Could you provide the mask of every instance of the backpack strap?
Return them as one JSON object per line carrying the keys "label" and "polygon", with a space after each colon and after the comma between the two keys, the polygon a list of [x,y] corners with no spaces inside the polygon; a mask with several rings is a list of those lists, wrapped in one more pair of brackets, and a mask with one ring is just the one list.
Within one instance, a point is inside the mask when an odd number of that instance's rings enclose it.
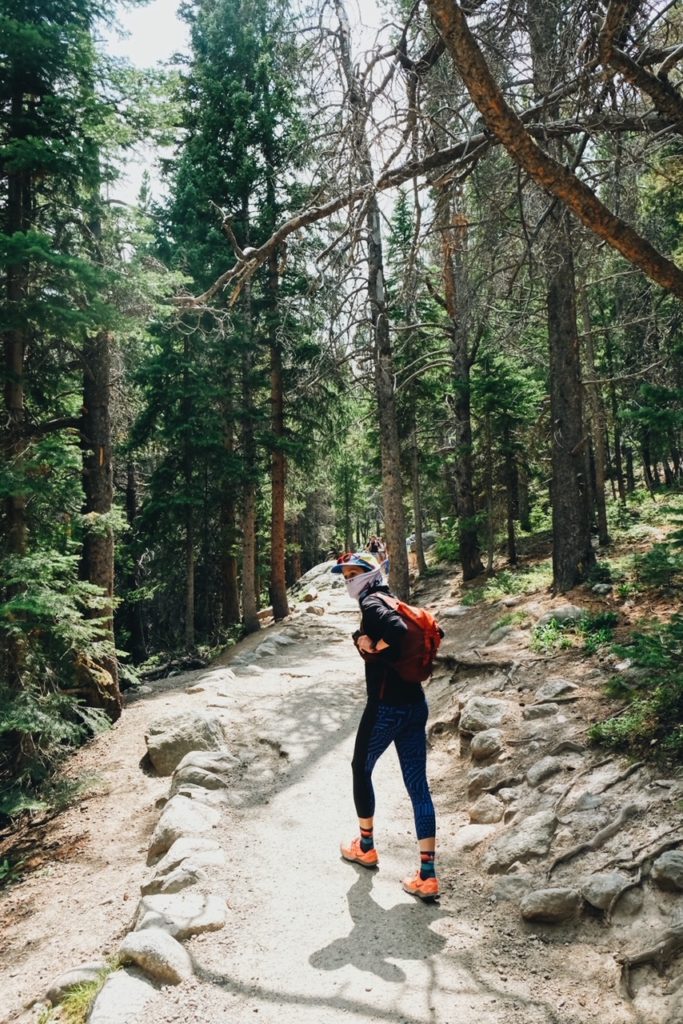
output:
{"label": "backpack strap", "polygon": [[395,611],[398,609],[399,601],[395,596],[380,591],[376,591],[367,595],[367,597],[373,596],[379,598],[390,608]]}

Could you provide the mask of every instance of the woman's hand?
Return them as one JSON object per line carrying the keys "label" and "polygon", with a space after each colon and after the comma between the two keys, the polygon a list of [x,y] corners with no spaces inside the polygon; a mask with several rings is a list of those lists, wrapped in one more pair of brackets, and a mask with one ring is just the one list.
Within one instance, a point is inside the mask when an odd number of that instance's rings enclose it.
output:
{"label": "woman's hand", "polygon": [[364,654],[376,654],[388,649],[389,645],[384,640],[380,639],[376,643],[372,641],[370,637],[365,634],[361,634],[358,639],[357,644],[359,651]]}

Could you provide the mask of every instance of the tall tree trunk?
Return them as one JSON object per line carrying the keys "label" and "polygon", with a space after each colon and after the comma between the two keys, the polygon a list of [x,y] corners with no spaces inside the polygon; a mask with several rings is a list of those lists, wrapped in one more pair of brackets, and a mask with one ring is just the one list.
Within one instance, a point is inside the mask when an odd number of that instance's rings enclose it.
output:
{"label": "tall tree trunk", "polygon": [[419,463],[419,452],[417,440],[417,429],[414,422],[411,434],[411,475],[413,506],[413,512],[415,527],[415,544],[418,574],[423,575],[427,569],[422,532],[422,508]]}
{"label": "tall tree trunk", "polygon": [[[634,467],[633,450],[630,446],[625,449],[626,467],[626,484],[628,492],[632,494],[635,490],[636,486]],[[624,496],[624,503],[625,501],[625,494]]]}
{"label": "tall tree trunk", "polygon": [[[12,468],[13,487],[5,499],[4,546],[6,554],[20,557],[26,554],[28,539],[26,508],[26,496],[22,480],[22,463],[25,450],[25,330],[20,308],[25,299],[28,285],[29,269],[26,260],[21,259],[7,266],[6,293],[8,310],[14,315],[14,325],[3,330],[4,380],[4,421],[1,427],[1,453],[4,464]],[[27,230],[31,225],[31,180],[27,171],[11,170],[7,176],[7,188],[5,228],[8,237]],[[12,689],[20,690],[22,686],[22,670],[26,653],[22,637],[16,631],[8,637],[7,647],[2,656],[7,681]],[[23,119],[24,96],[15,92],[10,101],[9,136],[18,140],[25,137],[26,131]],[[17,588],[4,588],[6,596],[11,596]],[[23,757],[20,748],[16,756]]]}
{"label": "tall tree trunk", "polygon": [[[368,296],[373,334],[374,375],[379,427],[385,536],[391,561],[391,583],[396,595],[405,599],[409,594],[409,578],[398,428],[397,424],[393,361],[384,283],[384,268],[380,210],[376,195],[372,193],[367,201]],[[358,170],[362,183],[371,185],[374,179],[371,156],[365,128],[366,106],[363,84],[353,64],[350,46],[350,28],[342,0],[335,0],[339,29],[340,60],[347,88],[347,99],[352,115],[353,145],[358,163]]]}
{"label": "tall tree trunk", "polygon": [[507,548],[509,564],[516,565],[518,560],[516,544],[515,522],[519,517],[519,485],[517,463],[509,430],[505,430],[504,443],[504,469],[506,496]]}
{"label": "tall tree trunk", "polygon": [[[594,561],[590,538],[589,480],[587,445],[583,433],[583,420],[580,353],[578,337],[573,252],[568,212],[558,203],[553,203],[546,221],[543,237],[547,298],[550,386],[552,474],[553,563],[553,586],[556,592],[565,592],[581,581]],[[555,63],[560,52],[559,37],[561,30],[557,9],[543,0],[527,0],[527,16],[532,52],[534,86],[539,95],[551,90],[557,70]],[[561,142],[557,140],[549,145],[555,161],[562,160]],[[554,108],[547,111],[546,117],[553,117],[556,112]]]}
{"label": "tall tree trunk", "polygon": [[268,260],[268,284],[270,324],[269,329],[269,340],[271,364],[271,428],[273,443],[271,458],[271,557],[270,594],[274,618],[277,622],[289,614],[287,594],[285,559],[285,515],[286,459],[282,446],[284,437],[284,408],[282,350],[277,334],[275,319],[277,310],[278,272],[277,258],[275,254]]}
{"label": "tall tree trunk", "polygon": [[607,518],[605,488],[606,465],[605,442],[605,420],[599,386],[595,379],[595,355],[590,310],[585,282],[580,290],[582,318],[584,331],[584,347],[587,377],[589,382],[585,385],[590,413],[591,431],[594,455],[594,470],[595,502],[598,526],[599,542],[603,546],[610,543]]}
{"label": "tall tree trunk", "polygon": [[[194,648],[195,638],[195,513],[193,495],[193,455],[190,440],[186,435],[183,445],[183,472],[186,495],[185,532],[185,613],[184,637],[187,650]],[[184,368],[183,379],[184,391],[182,403],[185,423],[189,423],[192,417],[193,405],[190,389],[190,365],[191,353],[189,337],[186,333],[184,340]]]}
{"label": "tall tree trunk", "polygon": [[526,532],[531,532],[529,493],[529,482],[527,466],[523,462],[517,466],[518,484],[518,500],[519,520],[521,529]]}
{"label": "tall tree trunk", "polygon": [[437,189],[436,222],[441,235],[442,271],[446,306],[450,322],[448,328],[454,385],[455,478],[456,511],[458,518],[460,558],[464,581],[472,579],[485,571],[481,560],[473,485],[472,434],[470,400],[470,361],[468,341],[468,304],[465,263],[467,224],[463,215],[452,212],[451,198],[446,185]]}
{"label": "tall tree trunk", "polygon": [[[147,657],[144,623],[139,601],[132,604],[124,603],[122,617],[126,624],[130,638],[130,655],[134,664],[142,663]],[[135,464],[130,460],[127,465],[127,474],[125,500],[126,504],[126,521],[132,532],[135,528],[135,524],[138,512],[137,488]],[[139,558],[134,554],[132,569],[127,579],[125,589],[127,593],[137,591],[140,585],[141,572]]]}
{"label": "tall tree trunk", "polygon": [[83,544],[82,567],[83,577],[102,590],[106,600],[104,608],[92,610],[92,616],[101,619],[112,653],[98,659],[99,663],[111,676],[111,687],[107,686],[103,706],[112,721],[119,717],[122,706],[118,682],[118,666],[115,654],[113,607],[114,583],[114,535],[112,527],[106,518],[111,514],[113,502],[113,466],[110,407],[112,364],[112,338],[108,332],[101,332],[87,339],[83,349],[84,372],[82,425],[84,512],[87,524]]}
{"label": "tall tree trunk", "polygon": [[243,300],[247,337],[242,356],[242,449],[244,464],[244,476],[242,500],[242,571],[241,575],[242,609],[242,623],[247,634],[261,629],[258,616],[256,582],[256,451],[253,416],[252,373],[253,356],[251,347],[252,325],[251,292],[248,283],[243,290]]}

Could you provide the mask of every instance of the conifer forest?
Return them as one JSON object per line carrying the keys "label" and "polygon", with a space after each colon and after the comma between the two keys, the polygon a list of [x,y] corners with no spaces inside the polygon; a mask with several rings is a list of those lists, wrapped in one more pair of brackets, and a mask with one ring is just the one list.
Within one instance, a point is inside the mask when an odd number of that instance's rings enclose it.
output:
{"label": "conifer forest", "polygon": [[[155,666],[206,658],[261,626],[266,608],[278,622],[289,614],[290,588],[309,568],[382,534],[389,548],[392,590],[409,600],[412,580],[444,562],[474,587],[544,564],[554,594],[604,579],[612,540],[628,519],[677,499],[683,480],[683,8],[666,0],[385,0],[381,30],[358,30],[358,9],[341,0],[182,0],[190,48],[165,65],[143,70],[107,52],[120,7],[114,0],[0,0],[0,241],[3,404],[0,437],[0,814],[17,813],[49,781],[62,754],[120,717],[125,691]],[[683,623],[673,614],[638,641],[668,682],[653,714],[667,720],[669,757],[683,761]],[[635,577],[620,580],[626,594],[656,583],[675,596],[683,574],[683,519],[665,544],[653,545]],[[118,199],[117,182],[141,148],[155,164],[132,203]]]}

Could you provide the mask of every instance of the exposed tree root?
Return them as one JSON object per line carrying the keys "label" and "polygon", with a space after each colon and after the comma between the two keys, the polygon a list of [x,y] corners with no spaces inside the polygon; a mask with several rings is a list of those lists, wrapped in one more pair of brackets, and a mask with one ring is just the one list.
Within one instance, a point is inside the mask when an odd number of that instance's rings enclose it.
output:
{"label": "exposed tree root", "polygon": [[614,895],[605,912],[604,920],[606,924],[611,924],[612,915],[618,902],[625,893],[630,890],[639,886],[642,879],[642,870],[639,866],[636,878],[630,880]]}
{"label": "exposed tree root", "polygon": [[683,948],[683,921],[665,931],[654,945],[635,954],[625,954],[617,958],[617,962],[622,965],[621,978],[625,989],[630,998],[634,998],[634,993],[631,981],[631,970],[635,967],[652,963],[660,975],[665,968]]}
{"label": "exposed tree root", "polygon": [[[657,845],[654,849],[647,850],[643,854],[641,847],[640,856],[627,863],[623,863],[617,860],[616,863],[624,870],[634,870],[640,867],[649,861],[654,861],[660,854],[678,846],[683,842],[683,834],[679,833],[673,837]],[[670,835],[675,829],[663,834]],[[616,862],[611,860],[610,865]],[[648,870],[645,874],[649,874]]]}
{"label": "exposed tree root", "polygon": [[596,791],[596,795],[601,795],[609,789],[627,779],[633,774],[641,768],[644,767],[644,762],[636,762],[628,767],[627,769],[612,780],[604,784],[601,788]]}
{"label": "exposed tree root", "polygon": [[584,754],[586,749],[584,745],[573,741],[566,740],[559,743],[548,752],[548,756],[556,756],[563,753],[573,753]]}
{"label": "exposed tree root", "polygon": [[[588,765],[575,775],[567,785],[558,798],[553,809],[557,815],[560,806],[578,781],[585,776],[611,762],[612,758],[610,757],[596,763],[592,763]],[[567,822],[561,822],[563,825]]]}
{"label": "exposed tree root", "polygon": [[549,868],[547,873],[548,879],[556,867],[573,859],[583,853],[596,850],[616,834],[624,823],[639,811],[639,806],[630,803],[624,807],[615,819],[596,833],[592,840],[577,845],[564,852],[554,859]]}

